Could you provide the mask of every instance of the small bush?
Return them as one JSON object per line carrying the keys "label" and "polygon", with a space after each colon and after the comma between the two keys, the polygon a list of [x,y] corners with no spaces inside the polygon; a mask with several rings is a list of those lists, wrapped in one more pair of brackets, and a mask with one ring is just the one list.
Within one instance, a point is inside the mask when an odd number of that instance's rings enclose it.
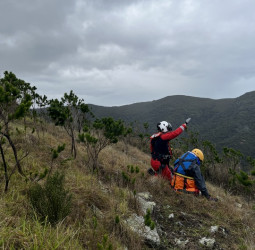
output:
{"label": "small bush", "polygon": [[144,217],[144,222],[146,226],[150,227],[150,228],[152,231],[155,227],[155,223],[156,222],[152,221],[151,217],[151,213],[150,209],[147,209],[146,215]]}
{"label": "small bush", "polygon": [[112,250],[113,248],[111,243],[107,244],[108,242],[108,235],[104,235],[103,238],[102,243],[98,243],[97,246],[98,250]]}
{"label": "small bush", "polygon": [[120,217],[117,215],[116,214],[115,220],[115,224],[119,224],[120,220]]}
{"label": "small bush", "polygon": [[71,196],[68,191],[65,190],[64,185],[64,174],[61,174],[57,172],[52,176],[49,176],[44,185],[44,187],[37,183],[29,189],[29,198],[32,205],[36,212],[41,218],[43,221],[47,218],[50,223],[55,225],[59,221],[66,217],[70,213],[71,207]]}

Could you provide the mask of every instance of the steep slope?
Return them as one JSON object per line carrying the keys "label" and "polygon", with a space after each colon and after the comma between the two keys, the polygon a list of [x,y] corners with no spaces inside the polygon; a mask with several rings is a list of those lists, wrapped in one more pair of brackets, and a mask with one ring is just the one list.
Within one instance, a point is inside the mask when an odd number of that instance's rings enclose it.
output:
{"label": "steep slope", "polygon": [[148,121],[149,127],[149,132],[152,133],[155,131],[156,123],[163,120],[171,122],[174,128],[184,122],[186,118],[191,117],[192,121],[189,127],[192,131],[198,132],[204,140],[208,140],[216,144],[219,151],[224,147],[230,147],[240,151],[246,155],[255,156],[254,146],[255,136],[255,130],[253,129],[255,122],[255,90],[236,98],[213,100],[214,99],[192,97],[179,95],[175,96],[169,96],[162,99],[150,102],[137,103],[118,107],[106,107],[91,105],[92,110],[97,117],[111,116],[116,119],[121,119],[128,123],[136,121],[142,124]]}
{"label": "steep slope", "polygon": [[[251,249],[255,244],[255,211],[252,207],[254,201],[247,202],[240,197],[233,196],[222,189],[207,183],[209,192],[220,199],[217,203],[208,201],[202,197],[184,194],[178,194],[173,191],[166,180],[148,175],[147,170],[150,163],[150,155],[146,154],[122,141],[104,149],[99,158],[99,171],[95,173],[90,172],[85,160],[87,156],[82,144],[77,145],[78,154],[76,159],[70,158],[70,140],[64,129],[58,128],[50,124],[46,124],[43,132],[36,134],[30,133],[33,129],[27,127],[25,135],[20,129],[15,140],[21,146],[25,142],[21,139],[23,134],[27,138],[26,145],[29,155],[21,164],[27,179],[15,172],[10,182],[10,189],[6,194],[1,188],[0,219],[0,246],[4,249],[122,249],[134,249],[139,250],[152,249],[206,249],[199,241],[205,238],[213,240],[213,249]],[[46,167],[51,165],[51,149],[62,143],[68,145],[53,165],[53,171],[57,170],[65,173],[66,180],[65,187],[71,192],[73,204],[71,212],[64,220],[55,225],[51,225],[46,222],[42,223],[31,206],[27,196],[29,189],[35,182],[32,178],[31,173],[41,173]],[[147,241],[140,235],[132,231],[126,222],[134,213],[142,218],[143,215],[138,196],[142,192],[151,193],[151,202],[156,202],[150,218],[155,222],[155,228],[161,240],[156,244]],[[45,180],[38,181],[41,186]],[[133,165],[135,171],[131,170]]]}

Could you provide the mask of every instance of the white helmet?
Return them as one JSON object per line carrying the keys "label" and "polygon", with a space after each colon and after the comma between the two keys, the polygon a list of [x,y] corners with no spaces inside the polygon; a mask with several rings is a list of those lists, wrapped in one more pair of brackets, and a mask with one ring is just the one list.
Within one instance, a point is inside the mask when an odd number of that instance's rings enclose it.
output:
{"label": "white helmet", "polygon": [[172,130],[172,126],[169,122],[163,121],[162,121],[158,123],[157,126],[158,131],[163,132],[171,131]]}

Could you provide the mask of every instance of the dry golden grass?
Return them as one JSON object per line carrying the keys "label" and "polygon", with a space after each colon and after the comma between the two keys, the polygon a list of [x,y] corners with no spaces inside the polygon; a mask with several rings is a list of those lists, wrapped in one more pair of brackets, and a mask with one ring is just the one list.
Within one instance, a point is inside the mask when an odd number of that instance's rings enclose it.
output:
{"label": "dry golden grass", "polygon": [[[210,193],[219,199],[219,203],[209,202],[204,198],[181,194],[176,194],[170,187],[168,181],[161,178],[149,176],[146,171],[150,166],[150,155],[142,152],[137,148],[121,142],[106,148],[101,152],[99,159],[99,170],[98,174],[92,174],[85,164],[86,154],[84,146],[77,144],[77,158],[64,162],[65,159],[70,158],[70,139],[62,128],[56,127],[51,124],[47,124],[44,134],[32,134],[27,131],[26,140],[20,136],[15,139],[19,144],[26,142],[26,148],[30,153],[22,162],[23,169],[29,177],[29,172],[42,171],[51,165],[51,149],[65,142],[66,148],[60,155],[53,164],[53,170],[64,171],[66,179],[65,187],[72,193],[73,203],[71,214],[54,227],[47,223],[43,224],[40,223],[27,199],[27,191],[32,183],[17,173],[12,177],[8,194],[1,190],[0,205],[0,245],[2,249],[98,249],[97,245],[101,243],[106,234],[108,238],[107,243],[113,249],[147,249],[142,238],[130,231],[124,222],[132,213],[142,214],[134,194],[148,190],[157,204],[159,214],[168,216],[170,212],[175,212],[181,219],[181,212],[186,212],[192,219],[195,226],[200,220],[202,225],[200,229],[192,231],[192,226],[187,222],[187,233],[191,234],[196,240],[201,235],[207,235],[208,228],[212,225],[220,225],[231,232],[228,236],[233,243],[224,243],[224,239],[220,239],[220,243],[226,249],[230,246],[234,249],[252,249],[255,245],[254,234],[255,228],[254,203],[249,204],[240,197],[231,195],[220,188],[208,183],[207,184]],[[153,213],[154,219],[163,224],[170,238],[179,230],[165,218],[161,220]],[[131,173],[129,166],[138,167],[139,171]],[[130,181],[125,180],[122,173],[130,177]],[[118,217],[120,222],[115,222]]]}
{"label": "dry golden grass", "polygon": [[220,201],[219,203],[220,215],[221,218],[229,224],[236,233],[243,241],[244,245],[249,249],[254,249],[255,243],[255,217],[254,202],[249,202],[244,198],[240,196],[234,195],[230,193],[225,191],[221,188],[211,184],[207,183],[208,188],[214,196],[218,197]]}

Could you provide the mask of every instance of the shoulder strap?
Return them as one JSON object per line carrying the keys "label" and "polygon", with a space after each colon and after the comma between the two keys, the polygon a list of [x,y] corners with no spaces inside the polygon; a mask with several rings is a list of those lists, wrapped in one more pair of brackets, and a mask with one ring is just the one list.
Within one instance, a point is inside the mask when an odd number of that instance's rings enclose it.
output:
{"label": "shoulder strap", "polygon": [[150,139],[153,139],[160,136],[162,133],[163,132],[160,132],[155,134],[154,133],[151,137],[150,135]]}
{"label": "shoulder strap", "polygon": [[[187,152],[181,157],[177,159],[174,165],[177,165],[179,162],[179,164],[175,170],[176,172],[180,166],[181,166],[184,172],[186,173],[186,171],[193,167],[194,163],[195,165],[196,159],[186,159],[190,153],[189,151]],[[191,163],[188,169],[185,168],[184,163],[185,162],[191,162]]]}

